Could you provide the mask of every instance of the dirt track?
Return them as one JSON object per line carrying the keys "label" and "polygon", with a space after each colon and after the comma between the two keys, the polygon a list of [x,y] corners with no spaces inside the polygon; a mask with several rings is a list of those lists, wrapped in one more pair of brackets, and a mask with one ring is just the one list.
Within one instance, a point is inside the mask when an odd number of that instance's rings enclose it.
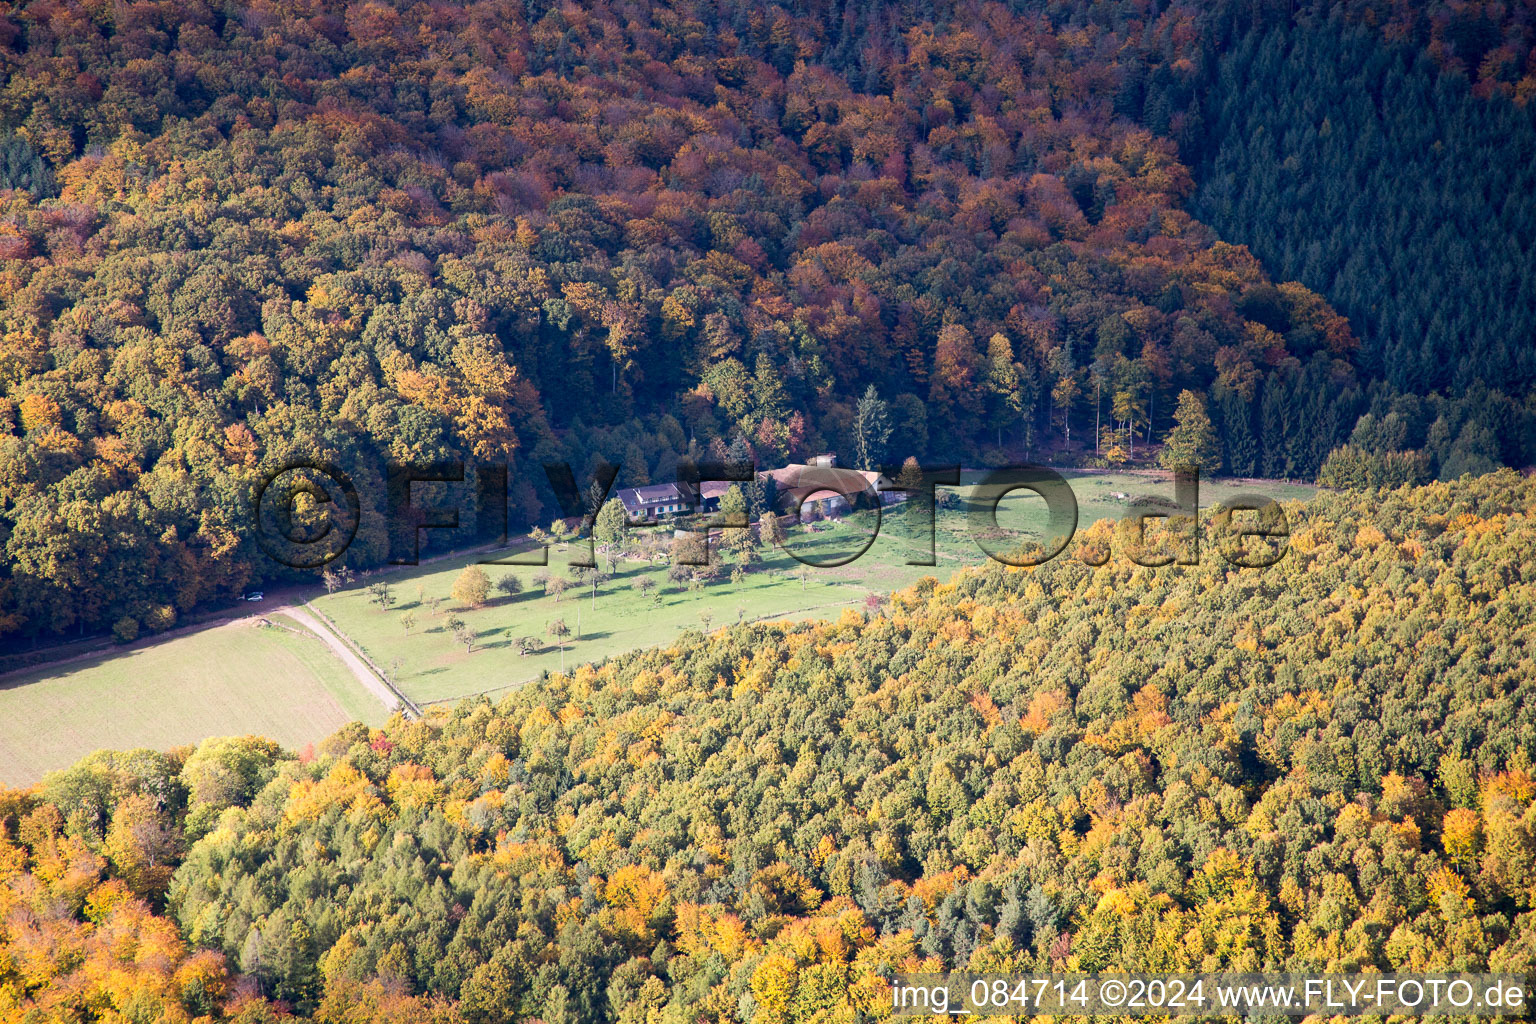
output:
{"label": "dirt track", "polygon": [[389,710],[394,711],[399,703],[395,696],[377,675],[339,638],[301,605],[283,604],[266,610],[262,615],[252,616],[253,619],[265,618],[272,614],[281,613],[293,619],[321,640],[347,667],[362,686]]}

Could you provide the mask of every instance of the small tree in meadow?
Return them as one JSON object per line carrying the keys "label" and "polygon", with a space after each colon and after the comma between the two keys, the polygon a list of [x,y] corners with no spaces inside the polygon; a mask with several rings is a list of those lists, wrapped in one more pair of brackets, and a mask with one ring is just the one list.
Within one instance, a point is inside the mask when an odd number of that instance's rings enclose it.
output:
{"label": "small tree in meadow", "polygon": [[649,597],[657,589],[655,581],[645,575],[633,580],[632,588],[639,600],[648,604]]}
{"label": "small tree in meadow", "polygon": [[466,645],[466,653],[472,653],[476,638],[476,634],[472,629],[462,623],[459,627],[453,630],[454,639],[458,642]]}
{"label": "small tree in meadow", "polygon": [[923,491],[923,475],[920,463],[915,457],[909,456],[903,463],[902,468],[895,482],[896,487],[910,494]]}
{"label": "small tree in meadow", "polygon": [[558,643],[561,653],[561,671],[564,672],[564,655],[566,638],[570,636],[571,630],[563,619],[557,619],[549,625],[548,632]]}
{"label": "small tree in meadow", "polygon": [[452,597],[465,607],[476,608],[483,607],[489,597],[491,583],[484,569],[477,565],[466,566],[455,580],[451,592]]}
{"label": "small tree in meadow", "polygon": [[627,514],[622,504],[616,497],[604,503],[595,519],[593,527],[593,536],[607,560],[610,574],[616,571],[616,562],[628,523]]}
{"label": "small tree in meadow", "polygon": [[778,516],[771,512],[766,512],[760,517],[759,534],[762,543],[773,546],[782,546],[787,538],[785,532]]}

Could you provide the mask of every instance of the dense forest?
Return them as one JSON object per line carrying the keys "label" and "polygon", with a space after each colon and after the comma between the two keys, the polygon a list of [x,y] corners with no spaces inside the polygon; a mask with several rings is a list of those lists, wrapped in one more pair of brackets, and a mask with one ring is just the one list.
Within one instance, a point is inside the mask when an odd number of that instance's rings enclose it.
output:
{"label": "dense forest", "polygon": [[478,0],[9,0],[0,16],[0,635],[38,638],[131,620],[152,631],[278,573],[252,539],[250,494],[265,472],[296,458],[334,462],[360,485],[363,526],[346,559],[360,569],[385,558],[385,463],[456,459],[509,465],[513,524],[527,528],[559,513],[539,465],[621,463],[621,486],[669,479],[682,458],[746,452],[766,466],[828,450],[863,461],[1197,462],[1208,472],[1310,478],[1338,490],[1292,510],[1289,552],[1265,571],[1203,562],[1149,569],[1103,552],[1125,541],[1101,521],[1052,563],[930,578],[833,622],[735,625],[374,730],[357,723],[302,751],[243,736],[167,751],[98,752],[27,791],[0,790],[0,1019],[629,1024],[849,1022],[878,1016],[894,970],[1536,970],[1536,481],[1513,470],[1536,461],[1536,10],[1522,2],[1079,0],[903,3]]}
{"label": "dense forest", "polygon": [[[743,445],[766,466],[821,450],[857,451],[858,402],[873,393],[892,427],[877,455],[994,464],[1017,459],[1113,462],[1152,455],[1184,408],[1218,433],[1208,470],[1343,482],[1410,483],[1531,460],[1529,215],[1531,42],[1526,6],[1457,4],[1427,15],[1406,3],[1341,4],[1337,18],[1291,19],[1291,5],[694,3],[156,2],[38,0],[0,8],[0,578],[0,633],[50,634],[99,629],[126,616],[153,630],[259,580],[284,578],[253,542],[249,500],[264,472],[300,458],[342,466],[362,491],[362,530],[346,557],[360,568],[384,558],[385,463],[455,458],[510,465],[512,522],[525,527],[557,514],[539,463],[622,463],[621,485],[669,479],[681,457]],[[1308,63],[1348,51],[1386,107],[1338,99],[1353,87]]]}
{"label": "dense forest", "polygon": [[739,626],[544,680],[495,703],[476,698],[428,720],[346,728],[312,749],[291,753],[254,738],[207,741],[195,749],[96,754],[27,792],[0,792],[0,1011],[17,1019],[270,1019],[284,1011],[321,1021],[788,1022],[876,1018],[891,969],[1405,970],[1536,969],[1536,664],[1535,482],[1508,470],[1453,484],[1329,495],[1292,511],[1292,550],[1270,570],[1235,570],[1221,561],[1151,570],[1086,549],[1117,542],[1107,521],[1079,541],[1086,551],[1033,570],[975,569],[898,592],[884,608],[831,623]]}
{"label": "dense forest", "polygon": [[1536,371],[1536,108],[1497,96],[1482,99],[1465,76],[1439,74],[1429,56],[1403,44],[1384,46],[1374,32],[1333,23],[1253,29],[1222,53],[1209,114],[1217,147],[1203,167],[1194,209],[1229,238],[1242,238],[1269,267],[1325,293],[1361,335],[1360,367],[1379,386],[1372,392],[1371,411],[1377,420],[1396,412],[1402,426],[1385,450],[1422,449],[1444,477],[1536,461],[1528,397]]}

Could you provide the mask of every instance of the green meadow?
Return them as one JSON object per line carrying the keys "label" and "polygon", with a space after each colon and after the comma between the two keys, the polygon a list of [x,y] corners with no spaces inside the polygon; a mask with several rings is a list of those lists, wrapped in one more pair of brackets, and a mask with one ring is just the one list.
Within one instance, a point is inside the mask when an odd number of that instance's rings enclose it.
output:
{"label": "green meadow", "polygon": [[163,750],[216,735],[259,734],[293,748],[321,739],[351,719],[381,725],[388,714],[320,641],[278,614],[269,627],[238,620],[121,652],[41,669],[0,681],[0,784],[22,785],[34,782],[48,771],[68,766],[96,749],[146,747]]}
{"label": "green meadow", "polygon": [[[760,547],[761,560],[733,583],[730,559],[716,552],[717,580],[699,588],[668,581],[666,565],[619,557],[612,575],[594,590],[575,584],[570,563],[586,551],[580,542],[549,549],[547,566],[482,565],[493,584],[504,575],[517,576],[524,589],[512,598],[495,592],[482,608],[467,607],[450,597],[454,582],[465,567],[482,559],[509,556],[483,554],[445,559],[419,569],[378,574],[313,602],[417,703],[444,701],[476,693],[496,693],[551,672],[663,643],[687,629],[713,629],[744,621],[786,617],[836,617],[844,607],[863,605],[930,574],[944,579],[963,566],[983,564],[987,557],[975,542],[969,487],[956,489],[962,500],[939,511],[934,526],[933,565],[912,564],[927,555],[927,543],[902,504],[885,508],[877,527],[871,511],[790,528],[786,545],[803,559],[842,565],[809,568],[782,549]],[[1100,519],[1122,517],[1130,503],[1117,495],[1173,497],[1172,481],[1165,474],[1067,474],[1078,504],[1080,530]],[[998,507],[997,530],[1012,542],[1044,536],[1044,502],[1021,490],[1004,498]],[[1268,481],[1238,486],[1221,481],[1202,482],[1202,506],[1214,505],[1224,495],[1253,490],[1282,501],[1307,500],[1316,488]],[[563,596],[548,594],[534,581],[541,572],[573,580]],[[367,584],[388,582],[393,603],[387,610],[373,599]],[[458,641],[450,625],[457,618],[474,637],[473,645]],[[562,644],[550,631],[557,621],[571,631]],[[517,640],[532,637],[534,650],[524,654]],[[597,561],[606,574],[608,561],[599,553]],[[648,593],[639,589],[642,578],[651,582]]]}

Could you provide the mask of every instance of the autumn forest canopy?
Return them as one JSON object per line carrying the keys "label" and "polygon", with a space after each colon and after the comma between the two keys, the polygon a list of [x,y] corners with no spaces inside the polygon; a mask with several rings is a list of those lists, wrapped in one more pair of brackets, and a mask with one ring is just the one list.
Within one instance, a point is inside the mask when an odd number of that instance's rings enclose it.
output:
{"label": "autumn forest canopy", "polygon": [[[899,591],[876,615],[847,610],[837,622],[739,626],[554,676],[493,703],[481,696],[422,721],[350,727],[299,753],[247,736],[173,750],[94,754],[27,793],[0,791],[0,1008],[51,1020],[272,1020],[285,1011],[326,1024],[389,1022],[822,1022],[878,1019],[891,971],[1530,971],[1536,963],[1536,769],[1533,765],[1536,483],[1509,470],[1454,484],[1328,495],[1295,509],[1292,552],[1262,573],[1218,562],[1150,570],[1116,558],[1095,569],[1076,556],[1027,571],[993,565]],[[1105,520],[1080,539],[1085,549],[1111,541]]]}
{"label": "autumn forest canopy", "polygon": [[364,529],[346,557],[361,568],[383,560],[384,463],[449,458],[510,464],[513,524],[545,523],[558,509],[537,465],[623,463],[621,486],[672,478],[677,459],[733,445],[769,467],[822,449],[852,454],[858,400],[873,386],[892,427],[878,456],[989,462],[1134,460],[1197,412],[1220,443],[1197,446],[1207,471],[1393,486],[1532,460],[1532,26],[1524,5],[1317,4],[1296,16],[1250,4],[712,4],[40,2],[0,9],[0,531],[0,629],[29,636],[102,629],[125,616],[159,629],[196,607],[282,575],[251,540],[249,494],[264,468],[305,457],[342,465],[363,491]]}
{"label": "autumn forest canopy", "polygon": [[[1536,10],[1529,2],[1048,0],[1029,2],[386,0],[9,0],[0,19],[0,645],[163,630],[254,587],[317,579],[273,564],[252,536],[252,491],[271,469],[300,459],[335,464],[359,486],[361,527],[339,570],[371,571],[388,551],[386,464],[461,461],[508,466],[510,526],[569,537],[541,464],[621,465],[617,487],[671,481],[682,460],[749,457],[766,469],[833,451],[844,463],[1199,467],[1204,475],[1321,483],[1316,500],[1291,504],[1285,557],[1262,571],[1218,559],[1208,509],[1199,564],[1138,566],[1103,519],[1045,566],[942,571],[827,621],[684,628],[612,659],[576,658],[536,679],[289,750],[253,735],[90,756],[25,791],[0,788],[0,1020],[389,1024],[854,1024],[884,1016],[887,979],[900,971],[1536,971],[1536,479],[1536,292]],[[739,575],[789,519],[722,541]],[[471,567],[453,585],[456,603],[485,605],[492,579]],[[623,510],[609,502],[597,527],[622,537]],[[544,573],[552,602],[570,581]]]}

